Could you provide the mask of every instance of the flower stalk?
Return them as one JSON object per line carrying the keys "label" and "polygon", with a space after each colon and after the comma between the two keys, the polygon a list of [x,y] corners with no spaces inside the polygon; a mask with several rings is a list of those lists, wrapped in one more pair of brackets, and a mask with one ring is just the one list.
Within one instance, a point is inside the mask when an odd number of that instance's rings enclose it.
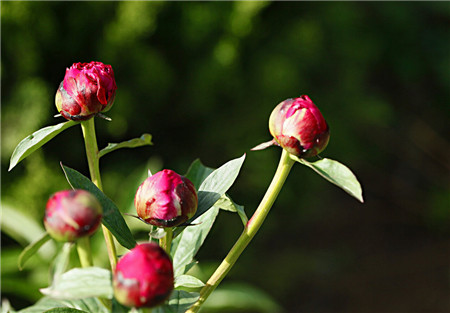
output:
{"label": "flower stalk", "polygon": [[169,227],[165,228],[165,235],[161,238],[159,243],[161,248],[168,254],[170,255],[171,245],[173,237],[173,229],[172,227]]}
{"label": "flower stalk", "polygon": [[243,232],[225,258],[201,290],[199,299],[197,301],[186,313],[193,313],[198,312],[201,306],[216,288],[231,269],[241,254],[256,234],[267,216],[281,189],[295,161],[290,158],[290,154],[283,148],[281,157],[275,174],[261,202],[251,218],[246,225]]}
{"label": "flower stalk", "polygon": [[[101,179],[99,167],[99,158],[97,141],[96,137],[95,128],[94,118],[81,122],[81,126],[85,143],[86,153],[90,174],[91,179],[94,184],[101,190],[103,189]],[[107,248],[111,269],[114,270],[117,262],[116,248],[114,242],[113,237],[110,231],[102,224],[102,228]]]}
{"label": "flower stalk", "polygon": [[80,262],[82,267],[89,267],[93,266],[93,260],[91,252],[89,236],[85,236],[78,239],[76,244],[77,246],[77,251],[79,256]]}

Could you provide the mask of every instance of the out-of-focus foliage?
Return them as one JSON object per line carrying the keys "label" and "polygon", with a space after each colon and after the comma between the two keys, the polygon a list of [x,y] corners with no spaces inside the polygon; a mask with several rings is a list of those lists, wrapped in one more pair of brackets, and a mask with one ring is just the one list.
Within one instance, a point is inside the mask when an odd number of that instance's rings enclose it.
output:
{"label": "out-of-focus foliage", "polygon": [[[331,128],[330,145],[321,155],[341,161],[355,171],[363,186],[366,203],[362,205],[306,168],[295,166],[265,225],[227,277],[226,282],[243,282],[259,287],[277,301],[286,312],[409,312],[449,312],[448,242],[450,219],[449,178],[450,4],[445,2],[94,2],[1,2],[2,152],[2,206],[23,212],[40,224],[48,195],[68,186],[59,167],[59,161],[88,175],[80,128],[74,127],[59,135],[8,173],[8,162],[14,147],[26,136],[39,128],[63,121],[55,118],[54,95],[67,67],[76,62],[102,61],[113,66],[118,86],[116,102],[108,114],[113,122],[96,121],[100,147],[148,133],[152,134],[154,146],[116,152],[101,159],[101,166],[105,191],[123,211],[133,212],[132,201],[135,192],[148,167],[154,171],[167,168],[183,173],[194,159],[200,158],[206,166],[216,167],[270,138],[267,125],[270,112],[282,100],[307,93],[321,110]],[[20,274],[14,264],[25,241],[2,232],[2,297],[7,297],[17,309],[40,297],[37,288],[47,286],[46,259],[39,256],[31,260]],[[229,194],[251,214],[261,198],[274,172],[280,151],[273,148],[260,152],[249,152],[242,172]],[[226,254],[243,227],[237,215],[222,213],[200,253],[200,262],[218,261]],[[93,245],[101,259],[98,265],[108,265],[101,234],[95,234]],[[128,222],[142,241],[146,235],[145,226],[129,217]]]}

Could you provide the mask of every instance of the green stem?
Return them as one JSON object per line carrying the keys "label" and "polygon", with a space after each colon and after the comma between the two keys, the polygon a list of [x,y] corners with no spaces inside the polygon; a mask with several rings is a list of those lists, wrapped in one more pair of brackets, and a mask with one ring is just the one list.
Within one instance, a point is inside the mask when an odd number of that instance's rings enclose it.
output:
{"label": "green stem", "polygon": [[[102,185],[99,167],[99,162],[98,147],[96,138],[94,118],[89,119],[89,120],[81,122],[81,124],[86,150],[86,154],[88,162],[91,179],[94,184],[102,191]],[[109,258],[112,270],[114,270],[117,262],[116,248],[114,242],[113,237],[110,231],[102,224],[102,228],[107,248]]]}
{"label": "green stem", "polygon": [[84,236],[86,237],[82,237],[77,240],[77,251],[79,256],[80,262],[82,267],[88,267],[93,266],[93,261],[90,246],[89,236]]}
{"label": "green stem", "polygon": [[162,249],[164,249],[170,256],[171,242],[172,244],[173,234],[173,229],[172,227],[168,227],[164,229],[166,233],[164,237],[160,239],[160,245]]}
{"label": "green stem", "polygon": [[198,311],[207,298],[215,289],[231,269],[241,254],[258,231],[270,210],[280,191],[295,161],[291,160],[289,153],[283,150],[278,167],[270,185],[257,209],[245,227],[243,232],[225,258],[207,282],[200,292],[200,297],[197,301],[186,313],[193,313]]}

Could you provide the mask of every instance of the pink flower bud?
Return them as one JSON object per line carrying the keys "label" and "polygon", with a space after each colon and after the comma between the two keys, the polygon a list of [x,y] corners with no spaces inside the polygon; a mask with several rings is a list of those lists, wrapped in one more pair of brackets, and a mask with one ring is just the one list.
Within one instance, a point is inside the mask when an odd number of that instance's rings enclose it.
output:
{"label": "pink flower bud", "polygon": [[44,219],[44,224],[47,231],[54,239],[61,241],[74,241],[81,237],[93,234],[99,226],[102,216],[102,207],[98,200],[90,193],[84,190],[67,190],[54,193],[49,199],[47,203]]}
{"label": "pink flower bud", "polygon": [[170,258],[164,250],[154,243],[145,243],[136,246],[121,258],[118,262],[114,272],[113,280],[114,294],[117,301],[124,305],[131,307],[153,307],[165,301],[170,295],[174,287],[174,279],[173,266]]}
{"label": "pink flower bud", "polygon": [[308,96],[304,95],[294,99],[288,99],[278,104],[271,114],[269,121],[269,126],[270,132],[275,139],[277,143],[289,153],[302,158],[312,157],[324,150],[328,143],[329,139],[329,128],[325,120],[319,110],[314,104]]}
{"label": "pink flower bud", "polygon": [[190,180],[178,174],[171,170],[166,169],[159,172],[146,179],[139,187],[136,194],[134,203],[139,217],[146,222],[155,226],[170,227],[178,226],[192,217],[195,213],[197,209],[198,201],[197,193],[193,184]]}
{"label": "pink flower bud", "polygon": [[94,62],[87,63],[74,63],[70,68],[66,69],[66,74],[57,91],[55,99],[56,106],[60,114],[68,120],[86,120],[100,112],[105,112],[111,108],[115,98],[116,86],[113,69],[110,65],[106,65],[100,62]]}

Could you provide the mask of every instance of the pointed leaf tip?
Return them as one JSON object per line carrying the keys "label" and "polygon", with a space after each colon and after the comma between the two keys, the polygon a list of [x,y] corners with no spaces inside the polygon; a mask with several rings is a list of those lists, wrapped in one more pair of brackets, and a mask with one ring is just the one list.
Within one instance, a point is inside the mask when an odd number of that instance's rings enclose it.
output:
{"label": "pointed leaf tip", "polygon": [[313,162],[306,161],[305,159],[301,159],[295,156],[291,155],[292,159],[300,163],[309,167],[325,179],[339,187],[355,198],[362,203],[364,203],[362,192],[362,188],[358,180],[352,171],[346,166],[337,161],[330,159],[326,158]]}

